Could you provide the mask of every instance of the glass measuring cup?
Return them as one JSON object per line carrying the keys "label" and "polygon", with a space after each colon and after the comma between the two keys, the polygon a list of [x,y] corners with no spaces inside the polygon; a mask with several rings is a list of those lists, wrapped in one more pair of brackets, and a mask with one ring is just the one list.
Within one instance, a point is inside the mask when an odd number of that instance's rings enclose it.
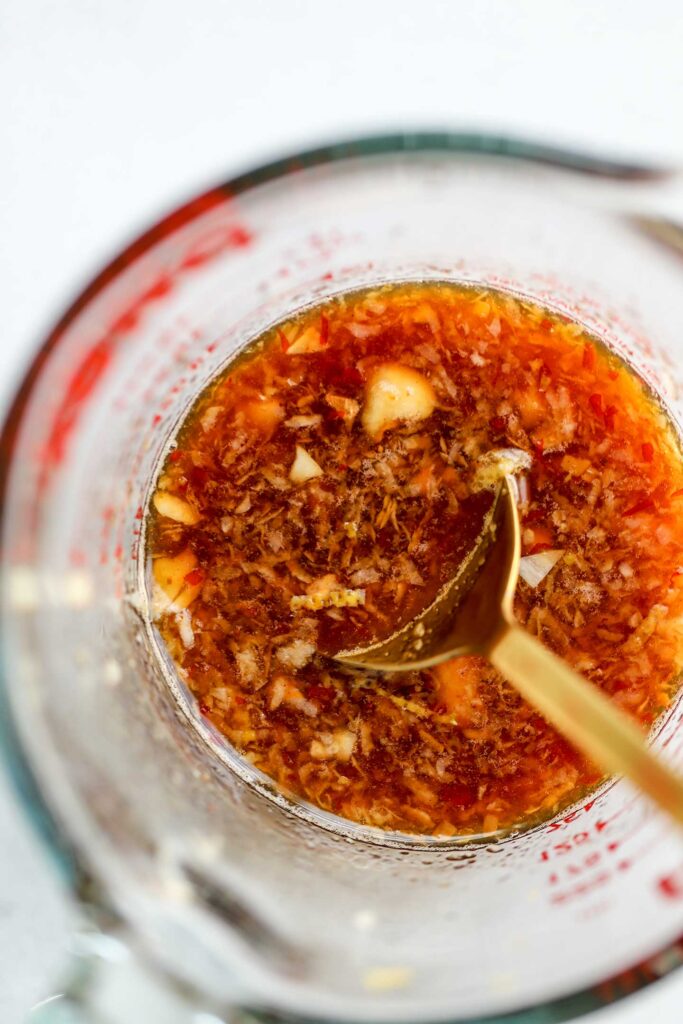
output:
{"label": "glass measuring cup", "polygon": [[[250,338],[298,307],[336,292],[395,278],[476,281],[511,289],[572,315],[633,363],[680,420],[680,241],[670,216],[683,191],[674,177],[467,137],[411,135],[334,146],[254,171],[195,200],[152,229],[97,277],[51,334],[24,382],[3,433],[3,688],[5,744],[30,810],[39,817],[63,868],[88,904],[95,925],[63,1008],[112,1020],[193,1020],[272,1013],[298,1019],[465,1021],[519,1012],[519,1020],[563,1020],[669,971],[683,958],[683,841],[640,795],[620,780],[548,824],[500,842],[467,843],[386,834],[337,822],[313,808],[287,803],[213,732],[165,664],[145,614],[142,528],[151,479],[178,419],[201,386]],[[673,763],[683,767],[680,702],[658,726],[654,742]]]}

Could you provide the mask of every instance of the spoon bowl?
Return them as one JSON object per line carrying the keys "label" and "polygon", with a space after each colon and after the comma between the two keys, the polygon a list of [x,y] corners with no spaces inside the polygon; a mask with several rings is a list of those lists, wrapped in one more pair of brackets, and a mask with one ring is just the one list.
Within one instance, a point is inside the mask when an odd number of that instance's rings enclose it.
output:
{"label": "spoon bowl", "polygon": [[513,477],[505,477],[496,493],[474,546],[463,560],[456,573],[441,589],[434,600],[426,609],[389,637],[369,646],[341,651],[337,656],[338,661],[361,668],[400,671],[425,669],[453,657],[476,654],[487,655],[495,625],[502,616],[507,621],[513,621],[513,600],[518,578],[521,546],[516,500],[517,488]]}
{"label": "spoon bowl", "polygon": [[453,578],[449,580],[426,609],[390,637],[366,647],[341,651],[335,658],[344,665],[377,671],[396,672],[424,669],[454,657],[476,655],[485,656],[569,741],[608,773],[625,775],[678,823],[683,826],[683,781],[647,748],[644,732],[599,690],[527,632],[514,620],[513,601],[519,575],[521,545],[516,481],[508,475],[501,482],[478,539]]}

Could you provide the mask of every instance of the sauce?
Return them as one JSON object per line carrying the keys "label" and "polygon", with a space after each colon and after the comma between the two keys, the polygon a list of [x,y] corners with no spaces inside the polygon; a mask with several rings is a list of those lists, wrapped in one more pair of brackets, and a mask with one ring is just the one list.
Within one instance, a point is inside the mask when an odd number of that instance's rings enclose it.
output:
{"label": "sauce", "polygon": [[474,542],[493,494],[476,486],[488,451],[515,448],[530,462],[520,487],[524,577],[518,587],[514,610],[521,623],[647,727],[672,699],[681,662],[683,595],[683,539],[675,525],[683,506],[683,468],[670,422],[637,376],[576,323],[508,294],[441,283],[408,283],[342,295],[269,331],[198,396],[162,468],[150,511],[148,553],[152,561],[154,615],[162,638],[200,709],[230,743],[288,794],[353,821],[386,829],[447,836],[518,827],[554,814],[596,785],[600,773],[576,751],[481,658],[461,658],[426,671],[372,677],[343,670],[329,655],[389,635],[428,604]]}

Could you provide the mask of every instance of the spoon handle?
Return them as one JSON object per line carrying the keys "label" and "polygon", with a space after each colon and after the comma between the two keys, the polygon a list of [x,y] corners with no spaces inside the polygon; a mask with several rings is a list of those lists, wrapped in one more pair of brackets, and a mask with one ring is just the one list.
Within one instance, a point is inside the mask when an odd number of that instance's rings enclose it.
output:
{"label": "spoon handle", "polygon": [[517,624],[506,622],[487,652],[490,661],[556,728],[597,765],[612,773],[626,776],[683,827],[683,781],[647,748],[645,736],[629,717],[615,706],[600,690],[577,673]]}

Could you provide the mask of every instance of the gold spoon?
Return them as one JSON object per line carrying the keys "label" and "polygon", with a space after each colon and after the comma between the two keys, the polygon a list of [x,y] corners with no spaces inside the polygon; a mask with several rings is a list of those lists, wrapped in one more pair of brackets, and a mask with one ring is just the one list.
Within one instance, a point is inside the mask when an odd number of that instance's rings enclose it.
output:
{"label": "gold spoon", "polygon": [[451,658],[466,655],[483,655],[573,744],[610,774],[623,774],[683,826],[683,781],[647,748],[645,736],[637,726],[600,691],[524,630],[514,618],[513,599],[518,580],[520,557],[520,528],[516,500],[516,482],[509,476],[503,480],[477,542],[453,578],[442,589],[429,607],[389,638],[369,646],[340,652],[336,660],[350,666],[392,672],[427,668]]}

